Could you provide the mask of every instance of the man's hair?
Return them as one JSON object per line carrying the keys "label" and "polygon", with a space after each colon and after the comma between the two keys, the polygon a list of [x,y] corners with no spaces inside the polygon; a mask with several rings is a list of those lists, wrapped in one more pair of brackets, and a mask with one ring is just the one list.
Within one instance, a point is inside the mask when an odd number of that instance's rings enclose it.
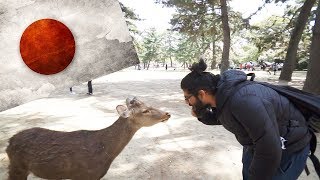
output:
{"label": "man's hair", "polygon": [[205,71],[207,67],[207,66],[203,59],[200,59],[198,63],[193,63],[193,64],[189,69],[192,71],[184,77],[181,82],[181,89],[185,90],[194,95],[197,95],[198,91],[201,90],[205,90],[209,92],[213,95],[215,95],[217,88],[216,88],[218,83],[220,79],[220,75],[215,75],[209,72]]}

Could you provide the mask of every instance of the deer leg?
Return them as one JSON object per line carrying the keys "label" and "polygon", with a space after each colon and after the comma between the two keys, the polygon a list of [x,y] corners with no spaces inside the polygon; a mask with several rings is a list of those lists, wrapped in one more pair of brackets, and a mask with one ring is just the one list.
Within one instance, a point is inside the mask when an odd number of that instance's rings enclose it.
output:
{"label": "deer leg", "polygon": [[19,163],[10,163],[9,168],[9,176],[8,180],[27,180],[27,177],[29,173],[27,168],[26,168],[22,165],[17,164]]}

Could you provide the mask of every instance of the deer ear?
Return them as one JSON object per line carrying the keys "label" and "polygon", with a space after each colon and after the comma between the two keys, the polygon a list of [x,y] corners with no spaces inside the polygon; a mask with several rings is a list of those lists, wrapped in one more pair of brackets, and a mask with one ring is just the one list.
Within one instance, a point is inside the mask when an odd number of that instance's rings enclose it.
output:
{"label": "deer ear", "polygon": [[122,105],[118,105],[116,108],[119,115],[124,118],[128,118],[129,116],[129,112],[126,106]]}

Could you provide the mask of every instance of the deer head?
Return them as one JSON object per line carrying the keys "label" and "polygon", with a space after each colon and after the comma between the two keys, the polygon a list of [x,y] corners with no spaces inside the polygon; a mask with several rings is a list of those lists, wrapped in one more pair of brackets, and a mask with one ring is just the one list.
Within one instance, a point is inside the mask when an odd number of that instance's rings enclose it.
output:
{"label": "deer head", "polygon": [[132,99],[127,98],[126,101],[126,106],[124,105],[118,105],[116,109],[117,109],[118,113],[120,116],[129,120],[140,127],[144,127],[151,126],[160,122],[164,122],[168,120],[170,118],[170,114],[167,112],[162,111],[153,107],[145,105],[142,101],[138,100],[136,97]]}

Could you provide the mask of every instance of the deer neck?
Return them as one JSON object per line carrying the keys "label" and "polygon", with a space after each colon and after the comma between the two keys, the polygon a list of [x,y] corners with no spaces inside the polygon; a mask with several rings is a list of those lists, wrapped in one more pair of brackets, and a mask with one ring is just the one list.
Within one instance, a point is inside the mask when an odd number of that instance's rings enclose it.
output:
{"label": "deer neck", "polygon": [[134,124],[129,120],[121,117],[118,117],[120,118],[116,121],[110,126],[106,128],[101,130],[99,133],[99,138],[103,140],[101,142],[104,146],[105,151],[108,155],[115,158],[123,149],[129,142],[132,138],[134,135],[140,128]]}

